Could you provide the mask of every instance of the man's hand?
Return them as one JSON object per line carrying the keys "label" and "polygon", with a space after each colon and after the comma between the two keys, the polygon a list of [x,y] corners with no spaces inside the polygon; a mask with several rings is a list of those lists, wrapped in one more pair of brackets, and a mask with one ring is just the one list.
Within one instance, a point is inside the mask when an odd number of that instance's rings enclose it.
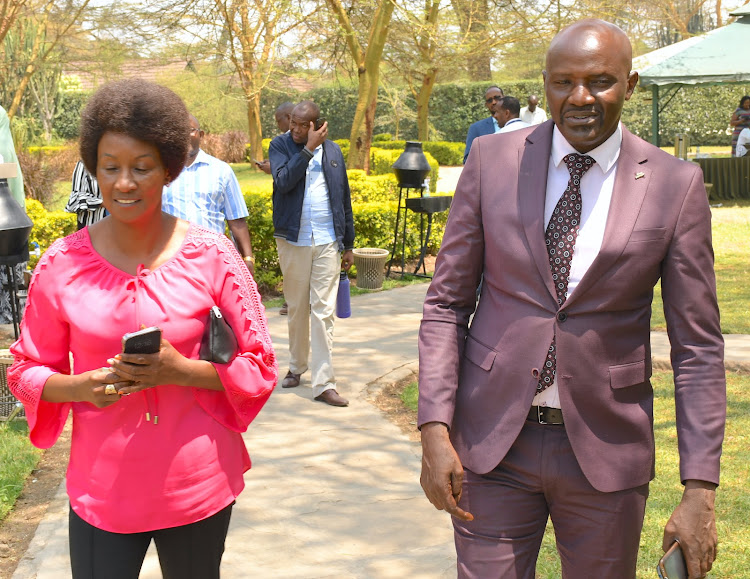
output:
{"label": "man's hand", "polygon": [[320,129],[315,130],[315,121],[310,121],[310,125],[308,131],[308,138],[306,146],[309,151],[314,152],[316,148],[324,142],[327,137],[328,131],[328,122],[324,122]]}
{"label": "man's hand", "polygon": [[444,510],[456,517],[465,521],[472,521],[474,517],[471,513],[462,510],[457,505],[462,493],[463,468],[448,436],[448,430],[445,424],[437,422],[431,422],[422,426],[421,433],[423,455],[420,483],[429,501],[439,510]]}
{"label": "man's hand", "polygon": [[342,256],[341,267],[344,270],[349,270],[353,262],[353,252],[350,248],[350,250],[345,250]]}
{"label": "man's hand", "polygon": [[259,169],[265,173],[270,175],[271,173],[270,160],[266,159],[261,161],[260,162],[256,161],[256,165]]}
{"label": "man's hand", "polygon": [[710,570],[716,557],[718,540],[714,514],[715,491],[716,485],[703,481],[687,480],[682,499],[670,518],[665,528],[662,550],[666,551],[675,539],[679,539],[685,558],[690,579],[697,579],[705,577]]}

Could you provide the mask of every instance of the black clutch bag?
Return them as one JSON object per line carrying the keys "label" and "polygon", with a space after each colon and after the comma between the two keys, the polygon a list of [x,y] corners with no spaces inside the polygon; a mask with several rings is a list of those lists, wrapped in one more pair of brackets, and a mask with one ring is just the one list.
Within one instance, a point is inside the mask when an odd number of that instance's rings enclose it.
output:
{"label": "black clutch bag", "polygon": [[218,306],[213,306],[209,312],[209,319],[205,329],[200,349],[200,359],[212,362],[225,364],[229,362],[236,356],[238,349],[238,343],[235,335],[230,326],[222,314]]}

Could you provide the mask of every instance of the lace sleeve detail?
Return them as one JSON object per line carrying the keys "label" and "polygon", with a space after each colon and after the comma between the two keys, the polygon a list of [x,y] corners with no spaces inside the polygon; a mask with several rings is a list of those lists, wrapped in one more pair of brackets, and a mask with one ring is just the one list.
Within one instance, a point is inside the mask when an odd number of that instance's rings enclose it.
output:
{"label": "lace sleeve detail", "polygon": [[[277,381],[278,375],[278,366],[267,324],[265,313],[254,279],[229,239],[198,227],[191,227],[192,241],[198,245],[203,244],[208,248],[214,248],[223,262],[225,271],[222,287],[218,290],[217,303],[232,327],[238,340],[240,352],[230,364],[214,364],[225,389],[224,394],[201,389],[195,389],[196,396],[204,409],[227,427],[239,431],[244,431],[268,399]],[[229,402],[228,407],[220,401]]]}

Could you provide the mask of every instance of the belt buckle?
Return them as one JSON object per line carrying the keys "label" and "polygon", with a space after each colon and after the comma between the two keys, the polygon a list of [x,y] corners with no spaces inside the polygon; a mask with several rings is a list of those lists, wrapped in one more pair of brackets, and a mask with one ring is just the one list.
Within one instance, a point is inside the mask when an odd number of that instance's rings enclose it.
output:
{"label": "belt buckle", "polygon": [[544,425],[548,424],[542,417],[542,406],[537,406],[537,417],[539,424],[543,424]]}

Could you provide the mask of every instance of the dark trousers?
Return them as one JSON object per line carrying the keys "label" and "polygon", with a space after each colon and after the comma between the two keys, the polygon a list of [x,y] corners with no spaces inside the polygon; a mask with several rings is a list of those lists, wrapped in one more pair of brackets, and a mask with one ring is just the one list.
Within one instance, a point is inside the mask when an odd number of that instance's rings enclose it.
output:
{"label": "dark trousers", "polygon": [[600,577],[610,579],[634,579],[640,538],[648,492],[648,485],[613,493],[603,493],[593,488],[580,469],[563,426],[545,425],[527,422],[503,461],[492,472],[482,475],[465,470],[460,507],[474,515],[474,521],[468,522],[453,519],[458,560],[458,577],[462,579],[534,579],[537,558],[548,518],[552,520],[564,578]]}
{"label": "dark trousers", "polygon": [[139,533],[122,534],[105,531],[91,525],[82,519],[71,509],[69,513],[69,532],[70,554],[73,579],[138,579],[145,556],[151,540],[155,542],[164,579],[218,579],[233,503],[214,515],[203,520],[183,526]]}

